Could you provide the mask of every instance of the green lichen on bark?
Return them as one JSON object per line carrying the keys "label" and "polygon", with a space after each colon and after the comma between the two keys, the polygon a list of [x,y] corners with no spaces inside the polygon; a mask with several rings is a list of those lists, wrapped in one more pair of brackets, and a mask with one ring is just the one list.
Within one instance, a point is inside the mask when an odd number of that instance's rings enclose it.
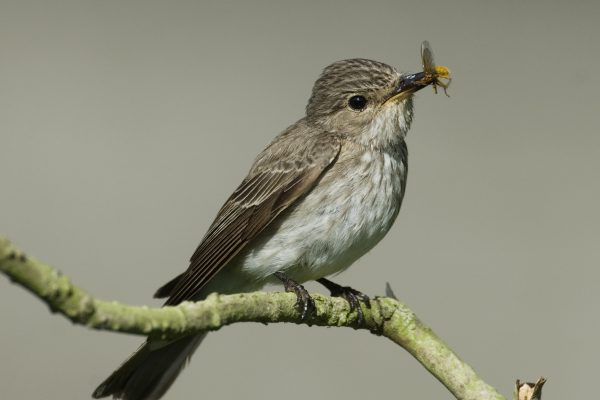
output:
{"label": "green lichen on bark", "polygon": [[356,311],[352,311],[345,300],[312,293],[316,308],[315,312],[302,319],[295,306],[296,296],[291,293],[274,293],[260,292],[230,295],[213,294],[201,302],[186,302],[174,307],[153,308],[133,306],[97,299],[75,285],[55,269],[26,255],[5,239],[0,238],[0,271],[16,283],[24,287],[47,304],[53,312],[61,313],[75,323],[94,329],[166,338],[173,338],[201,332],[217,330],[224,326],[240,322],[278,323],[284,322],[319,326],[346,327],[368,330],[375,334],[385,336],[408,351],[458,399],[467,400],[505,400],[503,396],[477,376],[474,370],[464,362],[428,327],[405,305],[393,298],[377,297],[371,301],[371,307],[362,306],[364,320],[359,324]]}

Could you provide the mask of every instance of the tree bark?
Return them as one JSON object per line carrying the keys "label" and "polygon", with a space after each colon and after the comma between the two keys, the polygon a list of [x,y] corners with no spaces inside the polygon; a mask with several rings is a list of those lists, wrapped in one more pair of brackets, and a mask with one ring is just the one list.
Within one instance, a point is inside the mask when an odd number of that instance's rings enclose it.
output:
{"label": "tree bark", "polygon": [[390,297],[377,297],[372,299],[370,309],[361,304],[364,320],[359,324],[356,311],[351,311],[346,300],[312,293],[317,310],[303,319],[295,306],[296,296],[291,293],[274,293],[260,292],[231,295],[212,294],[206,300],[199,302],[186,302],[174,307],[152,308],[126,305],[115,302],[97,299],[77,286],[55,269],[26,255],[7,240],[0,237],[0,271],[15,283],[19,284],[46,303],[52,312],[60,313],[73,322],[94,329],[165,338],[173,338],[206,331],[215,331],[224,326],[239,322],[259,322],[264,324],[285,322],[310,325],[363,329],[387,338],[401,346],[411,354],[459,400],[506,400],[495,389],[483,381],[470,366],[465,363],[427,326],[405,305]]}

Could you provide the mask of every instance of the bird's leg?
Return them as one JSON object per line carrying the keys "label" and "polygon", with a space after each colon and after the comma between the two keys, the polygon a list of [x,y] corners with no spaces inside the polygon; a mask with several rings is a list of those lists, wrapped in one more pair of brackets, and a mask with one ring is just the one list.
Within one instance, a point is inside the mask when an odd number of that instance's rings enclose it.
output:
{"label": "bird's leg", "polygon": [[364,316],[359,302],[362,300],[365,304],[367,308],[371,308],[369,297],[361,292],[348,286],[342,286],[322,277],[321,279],[316,280],[328,289],[333,297],[340,297],[345,299],[349,303],[351,311],[357,310],[357,319],[359,324],[362,324],[364,320]]}
{"label": "bird's leg", "polygon": [[306,289],[302,285],[286,276],[283,272],[277,272],[274,274],[283,284],[286,292],[295,292],[297,299],[296,306],[301,313],[301,319],[304,320],[308,313],[315,311],[315,305],[314,301]]}

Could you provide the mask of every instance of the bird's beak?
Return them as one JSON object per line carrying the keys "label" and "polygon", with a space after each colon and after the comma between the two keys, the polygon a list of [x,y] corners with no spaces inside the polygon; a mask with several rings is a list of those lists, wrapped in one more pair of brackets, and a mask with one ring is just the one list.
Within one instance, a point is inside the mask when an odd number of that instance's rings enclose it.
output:
{"label": "bird's beak", "polygon": [[405,99],[414,93],[432,83],[432,79],[427,79],[429,75],[424,72],[420,72],[412,74],[407,74],[403,75],[399,83],[389,97],[384,103],[393,102]]}
{"label": "bird's beak", "polygon": [[437,86],[441,86],[448,97],[447,88],[449,87],[451,80],[450,70],[444,66],[431,66],[426,71],[410,74],[402,75],[401,79],[397,86],[384,103],[400,101],[405,99],[419,90],[432,84],[436,94],[437,92]]}

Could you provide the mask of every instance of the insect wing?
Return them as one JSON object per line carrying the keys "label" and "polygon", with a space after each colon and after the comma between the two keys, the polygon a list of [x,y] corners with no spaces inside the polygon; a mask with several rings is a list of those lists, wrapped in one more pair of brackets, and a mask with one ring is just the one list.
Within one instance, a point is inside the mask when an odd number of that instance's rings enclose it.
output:
{"label": "insect wing", "polygon": [[430,45],[428,41],[423,41],[421,48],[421,54],[423,67],[423,71],[427,73],[435,74],[435,65],[433,53]]}

